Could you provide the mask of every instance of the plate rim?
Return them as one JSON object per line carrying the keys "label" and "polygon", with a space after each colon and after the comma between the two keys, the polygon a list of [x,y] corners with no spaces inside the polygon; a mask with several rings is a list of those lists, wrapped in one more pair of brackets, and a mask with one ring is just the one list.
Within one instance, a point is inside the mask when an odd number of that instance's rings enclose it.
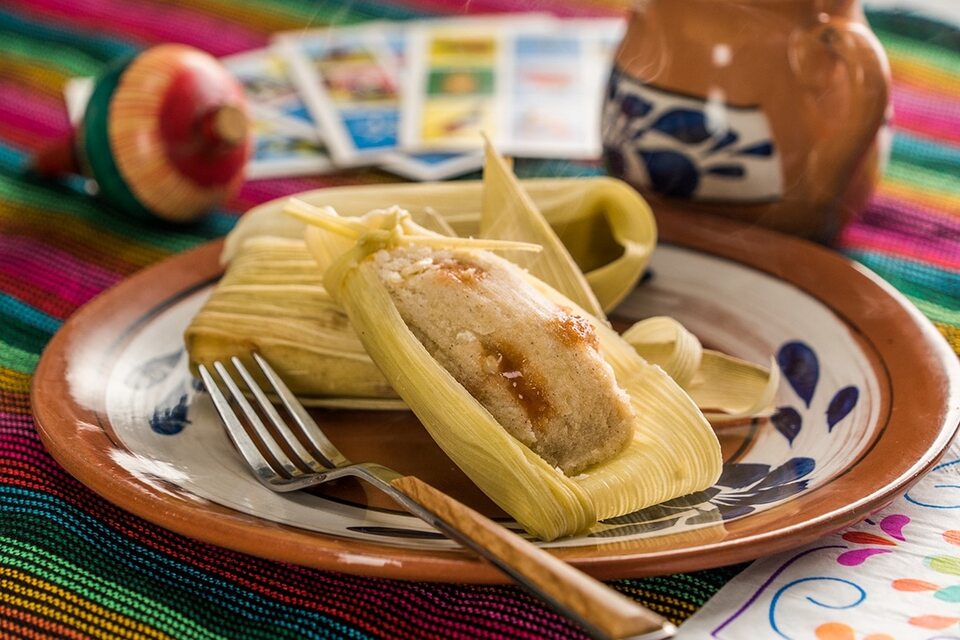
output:
{"label": "plate rim", "polygon": [[[936,408],[909,405],[915,410],[899,422],[920,422],[927,444],[912,463],[899,466],[894,476],[850,503],[836,506],[812,518],[747,535],[675,549],[643,551],[640,539],[632,551],[617,544],[551,549],[553,553],[599,579],[615,579],[704,569],[746,561],[802,545],[857,522],[905,492],[940,460],[960,426],[960,361],[938,330],[906,297],[870,270],[832,250],[795,237],[695,212],[661,210],[656,217],[661,241],[733,261],[789,283],[824,304],[851,329],[864,326],[851,320],[851,305],[868,290],[881,293],[882,306],[902,320],[900,328],[916,334],[894,344],[874,345],[885,364],[884,353],[911,352],[938,384],[924,384],[925,395],[931,393],[942,400]],[[124,468],[105,455],[94,465],[89,464],[88,451],[77,446],[75,440],[101,437],[112,444],[105,432],[74,434],[77,419],[96,414],[72,399],[66,378],[69,350],[76,336],[119,299],[128,307],[145,296],[162,273],[169,285],[179,278],[204,279],[195,263],[219,269],[219,255],[223,240],[217,239],[143,269],[96,297],[68,318],[43,351],[32,381],[31,406],[40,438],[47,450],[68,473],[112,504],[178,534],[259,557],[359,575],[398,579],[443,582],[508,583],[508,578],[488,564],[459,550],[418,550],[342,538],[268,521],[204,500],[202,504],[177,494],[188,493],[177,487],[173,493],[140,483]],[[834,304],[828,303],[814,284],[827,275],[840,273],[839,288],[827,296]],[[806,504],[825,487],[819,487],[789,502]],[[747,519],[754,523],[775,517],[776,507]],[[916,411],[937,416],[936,423],[917,419]],[[686,532],[665,537],[680,540],[698,533]],[[55,422],[69,419],[75,423],[58,429]],[[898,379],[906,376],[887,367],[887,372]],[[725,524],[726,529],[743,527],[735,521]],[[806,264],[790,260],[797,256],[806,259]],[[875,453],[867,452],[860,467]],[[893,397],[888,425],[893,422]]]}

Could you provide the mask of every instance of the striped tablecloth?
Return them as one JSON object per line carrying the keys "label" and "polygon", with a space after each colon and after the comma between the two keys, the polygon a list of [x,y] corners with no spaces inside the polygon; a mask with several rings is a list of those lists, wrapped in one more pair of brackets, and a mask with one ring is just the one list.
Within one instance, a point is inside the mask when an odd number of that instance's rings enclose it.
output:
{"label": "striped tablecloth", "polygon": [[[570,624],[513,587],[422,584],[361,578],[269,562],[190,540],[140,520],[98,497],[60,469],[43,448],[34,429],[29,396],[31,377],[45,343],[76,308],[138,269],[227,232],[241,212],[262,201],[314,187],[393,180],[374,170],[314,179],[283,179],[249,183],[232,202],[196,227],[170,229],[128,220],[71,186],[35,182],[23,172],[31,152],[69,129],[61,91],[68,77],[97,75],[111,59],[154,43],[178,40],[220,56],[260,46],[277,30],[378,18],[403,19],[468,10],[478,13],[532,8],[516,0],[405,0],[382,5],[368,1],[248,0],[6,0],[0,4],[0,637],[300,638],[305,637],[571,637],[578,633]],[[876,11],[869,18],[890,56],[894,75],[895,139],[887,174],[868,211],[842,234],[838,248],[882,275],[904,293],[942,330],[956,350],[960,343],[960,32],[924,19]],[[688,618],[741,567],[618,582],[613,586],[678,622]],[[560,162],[520,162],[519,171],[526,175],[597,174],[595,165]],[[571,0],[559,0],[548,7],[563,16],[585,11]]]}

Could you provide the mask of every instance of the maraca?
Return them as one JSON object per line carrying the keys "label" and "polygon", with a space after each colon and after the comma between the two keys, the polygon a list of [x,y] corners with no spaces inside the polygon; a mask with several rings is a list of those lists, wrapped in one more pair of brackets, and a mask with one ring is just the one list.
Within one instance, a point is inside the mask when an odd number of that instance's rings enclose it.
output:
{"label": "maraca", "polygon": [[246,104],[242,86],[213,56],[192,47],[166,43],[147,50],[116,65],[97,80],[82,122],[71,137],[44,148],[34,159],[33,168],[38,174],[48,176],[79,172],[96,180],[100,196],[128,213],[178,222],[191,221],[226,200],[242,183],[244,169],[251,147]]}

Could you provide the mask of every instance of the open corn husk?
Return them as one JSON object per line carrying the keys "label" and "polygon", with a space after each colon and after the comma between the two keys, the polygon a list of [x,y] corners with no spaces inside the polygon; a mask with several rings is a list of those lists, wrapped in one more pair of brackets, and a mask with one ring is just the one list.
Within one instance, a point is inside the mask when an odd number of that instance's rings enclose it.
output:
{"label": "open corn husk", "polygon": [[601,519],[615,517],[710,486],[719,476],[722,462],[716,437],[690,397],[659,367],[647,363],[616,332],[545,283],[528,274],[530,282],[555,302],[590,320],[596,330],[601,354],[611,364],[618,383],[629,395],[636,414],[632,440],[624,451],[574,477],[567,477],[506,432],[477,400],[434,360],[405,324],[368,257],[382,249],[410,242],[470,250],[474,247],[514,249],[519,247],[492,242],[442,238],[417,226],[399,209],[376,212],[361,220],[340,218],[329,207],[322,210],[293,202],[288,210],[315,225],[306,232],[307,244],[318,263],[327,291],[344,308],[368,353],[400,396],[415,413],[442,449],[484,492],[532,534],[547,540],[584,531]]}
{"label": "open corn husk", "polygon": [[779,370],[772,358],[769,369],[714,350],[703,349],[698,339],[673,318],[658,316],[637,322],[622,334],[623,339],[629,344],[646,360],[661,367],[684,388],[714,425],[763,415],[771,411],[780,379]]}
{"label": "open corn husk", "polygon": [[485,147],[485,156],[479,237],[506,240],[521,240],[538,244],[544,249],[540,252],[510,252],[505,257],[565,294],[595,317],[605,319],[604,309],[583,273],[577,266],[573,258],[558,236],[539,212],[529,195],[523,190],[506,159],[494,152],[488,143]]}

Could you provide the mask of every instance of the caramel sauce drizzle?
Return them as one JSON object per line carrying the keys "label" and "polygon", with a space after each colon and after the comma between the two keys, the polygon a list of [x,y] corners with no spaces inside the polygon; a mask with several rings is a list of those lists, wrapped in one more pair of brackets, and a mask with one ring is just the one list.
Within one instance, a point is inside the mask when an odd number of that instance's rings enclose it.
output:
{"label": "caramel sauce drizzle", "polygon": [[600,345],[593,325],[585,318],[565,312],[561,312],[552,318],[551,326],[555,334],[564,345],[571,347],[577,347],[585,344],[595,349]]}
{"label": "caramel sauce drizzle", "polygon": [[526,415],[535,431],[542,432],[546,426],[551,414],[551,407],[542,390],[542,384],[527,372],[523,371],[528,360],[508,345],[499,345],[492,353],[497,360],[498,374],[502,379],[508,390],[512,392],[518,403]]}

